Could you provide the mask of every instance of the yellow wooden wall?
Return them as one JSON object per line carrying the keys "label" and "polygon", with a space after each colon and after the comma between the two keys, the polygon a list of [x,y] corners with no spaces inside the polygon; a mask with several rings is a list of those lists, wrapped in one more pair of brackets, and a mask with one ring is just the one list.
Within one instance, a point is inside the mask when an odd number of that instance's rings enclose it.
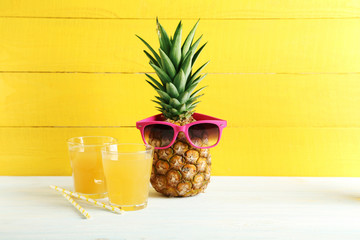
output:
{"label": "yellow wooden wall", "polygon": [[203,84],[209,86],[197,111],[225,119],[229,121],[220,145],[212,150],[214,175],[319,176],[360,176],[360,1],[354,0],[229,0],[225,1],[193,0],[174,1],[166,0],[61,0],[0,0],[0,175],[70,175],[70,169],[65,141],[69,137],[83,135],[108,135],[116,137],[122,141],[141,142],[140,134],[134,127],[135,121],[157,113],[151,100],[155,93],[145,82],[144,72],[152,72],[142,51],[145,46],[135,37],[137,33],[156,47],[155,17],[159,16],[161,22],[166,29],[173,31],[180,18],[184,20],[184,31],[188,31],[197,20],[201,18],[197,35],[204,34],[203,38],[208,43],[197,63],[212,60],[206,69],[209,74]]}

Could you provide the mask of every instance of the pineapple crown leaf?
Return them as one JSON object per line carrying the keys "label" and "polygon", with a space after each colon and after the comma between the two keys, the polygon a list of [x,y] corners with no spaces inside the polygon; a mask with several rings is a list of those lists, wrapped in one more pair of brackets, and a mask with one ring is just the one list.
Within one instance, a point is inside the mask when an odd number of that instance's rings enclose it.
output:
{"label": "pineapple crown leaf", "polygon": [[199,96],[189,98],[189,99],[186,103],[187,105],[191,106],[192,102],[193,103],[202,96],[205,94],[200,94],[202,95],[197,95]]}
{"label": "pineapple crown leaf", "polygon": [[147,80],[145,81],[147,82],[156,90],[162,90],[160,89],[151,82]]}
{"label": "pineapple crown leaf", "polygon": [[166,72],[165,72],[160,68],[155,65],[150,63],[150,64],[153,68],[160,79],[163,85],[167,85],[165,84],[171,82],[171,78],[168,76]]}
{"label": "pineapple crown leaf", "polygon": [[179,30],[177,29],[174,36],[173,43],[172,47],[170,51],[170,56],[169,56],[177,70],[179,67],[179,66],[181,59],[181,40],[182,30],[182,26],[183,25],[179,24]]}
{"label": "pineapple crown leaf", "polygon": [[163,113],[164,116],[175,121],[189,118],[193,113],[195,108],[199,103],[198,99],[204,94],[199,94],[205,87],[197,89],[199,83],[207,74],[202,75],[201,72],[209,62],[207,62],[201,66],[195,71],[193,71],[193,66],[195,62],[207,43],[203,44],[199,47],[202,35],[195,40],[195,33],[199,23],[199,19],[195,24],[186,37],[184,42],[181,45],[182,27],[182,22],[180,21],[177,26],[173,36],[168,35],[158,19],[156,19],[157,33],[160,46],[157,53],[147,42],[140,37],[136,35],[147,47],[151,52],[144,50],[145,55],[148,57],[150,66],[153,68],[159,80],[146,73],[147,78],[146,80],[149,85],[157,91],[158,95],[153,102],[157,104],[156,108]]}
{"label": "pineapple crown leaf", "polygon": [[179,96],[179,93],[176,87],[173,83],[169,82],[171,83],[167,83],[166,86],[166,91],[171,97],[176,98]]}
{"label": "pineapple crown leaf", "polygon": [[161,83],[160,83],[155,79],[151,76],[149,74],[145,73],[145,74],[152,82],[153,83],[155,84],[157,88],[163,91],[165,91],[165,89]]}
{"label": "pineapple crown leaf", "polygon": [[161,90],[155,89],[159,94],[160,96],[165,102],[169,102],[170,100],[170,96],[165,92]]}
{"label": "pineapple crown leaf", "polygon": [[189,81],[186,86],[187,90],[188,89],[194,84],[195,84],[195,88],[199,82],[206,76],[207,76],[207,73],[202,76],[199,76],[195,79],[193,81]]}
{"label": "pineapple crown leaf", "polygon": [[203,44],[195,53],[193,57],[193,64],[194,64],[197,58],[203,49],[207,44],[207,42]]}
{"label": "pineapple crown leaf", "polygon": [[189,92],[187,91],[184,92],[180,95],[178,99],[179,99],[180,103],[183,104],[187,102],[190,96]]}
{"label": "pineapple crown leaf", "polygon": [[194,97],[204,89],[208,86],[203,86],[205,87],[202,87],[194,92],[190,95],[190,98]]}
{"label": "pineapple crown leaf", "polygon": [[196,30],[197,27],[200,20],[201,19],[199,19],[194,26],[186,38],[183,44],[182,49],[182,56],[185,56],[189,49],[192,43]]}
{"label": "pineapple crown leaf", "polygon": [[164,67],[170,78],[174,78],[174,77],[176,74],[176,70],[172,62],[168,56],[166,54],[161,48],[159,48],[160,56],[161,56],[162,66]]}
{"label": "pineapple crown leaf", "polygon": [[154,57],[145,50],[144,51],[144,52],[149,59],[150,59],[150,63],[152,63],[159,67],[160,67],[160,65]]}
{"label": "pineapple crown leaf", "polygon": [[185,58],[181,68],[184,71],[185,77],[187,79],[191,72],[192,54],[189,54],[186,59]]}
{"label": "pineapple crown leaf", "polygon": [[176,88],[177,88],[180,93],[184,92],[186,84],[186,78],[183,70],[181,69],[180,69],[178,74],[176,76],[174,80],[174,84]]}
{"label": "pineapple crown leaf", "polygon": [[198,68],[192,76],[191,75],[190,82],[193,82],[200,73],[202,70],[210,61],[207,62],[200,67],[199,66],[199,70]]}
{"label": "pineapple crown leaf", "polygon": [[165,30],[161,25],[158,20],[158,18],[156,18],[157,26],[157,31],[160,45],[161,49],[163,49],[166,54],[169,54],[171,48],[171,44],[172,45],[168,35]]}
{"label": "pineapple crown leaf", "polygon": [[175,98],[171,98],[169,103],[171,103],[169,104],[175,108],[179,107],[181,104],[182,103],[178,102],[180,101]]}
{"label": "pineapple crown leaf", "polygon": [[140,37],[141,36],[136,35],[149,49],[154,55],[157,60],[158,64],[159,63],[161,62],[161,58],[160,57],[147,42]]}

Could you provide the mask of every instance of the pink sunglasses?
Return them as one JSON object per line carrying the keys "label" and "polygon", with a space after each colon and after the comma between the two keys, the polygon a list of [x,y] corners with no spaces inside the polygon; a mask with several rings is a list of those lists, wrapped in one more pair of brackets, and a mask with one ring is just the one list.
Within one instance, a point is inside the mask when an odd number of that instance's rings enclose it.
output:
{"label": "pink sunglasses", "polygon": [[165,149],[173,145],[177,137],[182,138],[186,138],[193,147],[203,149],[214,147],[219,143],[222,133],[223,128],[227,127],[227,121],[197,113],[194,113],[193,116],[196,121],[182,126],[163,121],[165,120],[162,114],[159,114],[143,120],[136,122],[136,127],[140,130],[144,144],[149,144],[155,147],[155,149]]}

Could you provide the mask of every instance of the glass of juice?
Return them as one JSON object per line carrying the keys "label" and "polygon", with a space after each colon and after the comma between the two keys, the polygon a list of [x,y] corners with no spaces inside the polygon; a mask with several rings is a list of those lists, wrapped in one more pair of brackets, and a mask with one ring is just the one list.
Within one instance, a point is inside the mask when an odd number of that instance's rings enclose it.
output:
{"label": "glass of juice", "polygon": [[116,144],[105,146],[103,153],[103,165],[108,195],[111,205],[119,207],[126,211],[131,211],[143,209],[147,206],[147,202],[149,191],[149,186],[153,153],[153,147],[149,145],[139,144]]}
{"label": "glass of juice", "polygon": [[67,140],[68,146],[73,178],[74,184],[74,191],[92,198],[103,198],[107,196],[107,192],[105,182],[102,163],[102,155],[101,151],[105,146],[109,144],[113,144],[117,143],[117,139],[111,137],[103,136],[85,136],[81,137],[75,137]]}

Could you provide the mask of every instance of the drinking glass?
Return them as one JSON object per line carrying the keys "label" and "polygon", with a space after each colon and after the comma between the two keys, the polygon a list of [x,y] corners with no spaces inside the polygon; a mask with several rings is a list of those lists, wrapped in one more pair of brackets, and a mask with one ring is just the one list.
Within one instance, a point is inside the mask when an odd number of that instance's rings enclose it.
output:
{"label": "drinking glass", "polygon": [[111,205],[119,207],[126,211],[131,211],[143,209],[147,206],[147,202],[149,191],[149,186],[153,153],[153,147],[149,145],[139,144],[113,144],[104,147],[103,153],[103,164],[109,200]]}
{"label": "drinking glass", "polygon": [[101,152],[102,148],[108,144],[113,144],[117,143],[117,139],[111,137],[105,136],[85,136],[81,137],[74,137],[67,140],[68,146],[73,178],[74,184],[74,191],[92,198],[103,198],[107,196],[107,192],[105,182],[102,163],[102,157]]}

